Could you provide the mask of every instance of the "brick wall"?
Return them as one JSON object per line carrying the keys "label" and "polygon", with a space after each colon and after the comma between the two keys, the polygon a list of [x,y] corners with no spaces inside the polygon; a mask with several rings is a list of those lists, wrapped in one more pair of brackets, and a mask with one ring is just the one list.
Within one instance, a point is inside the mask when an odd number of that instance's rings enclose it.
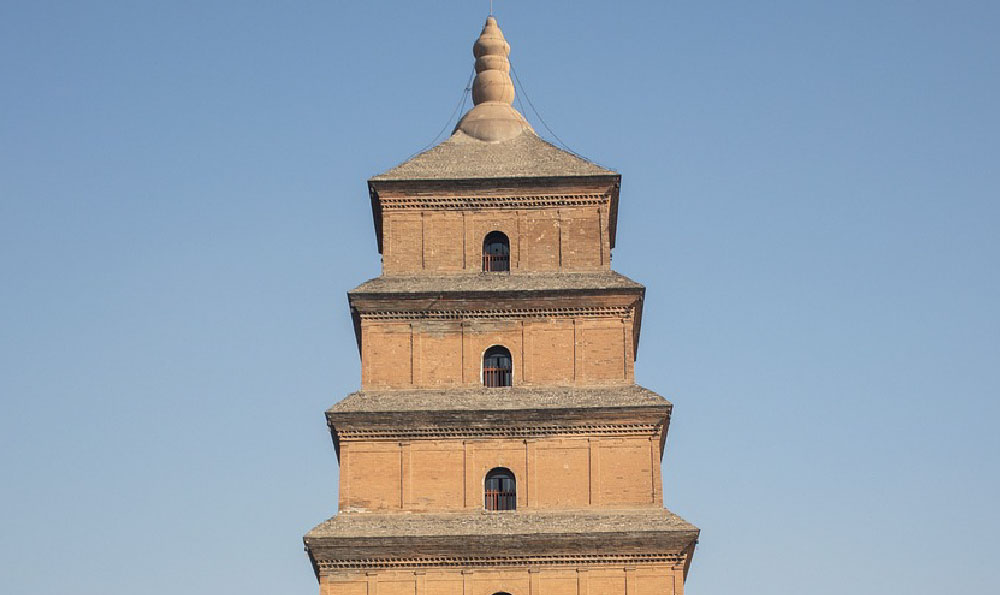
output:
{"label": "brick wall", "polygon": [[597,205],[552,209],[483,209],[463,211],[426,211],[414,210],[387,212],[383,219],[383,274],[392,275],[482,271],[483,240],[490,231],[502,231],[510,240],[511,271],[585,271],[608,270],[610,266],[610,247],[607,205]]}
{"label": "brick wall", "polygon": [[320,594],[325,595],[491,595],[498,592],[519,595],[683,595],[683,569],[669,565],[641,564],[636,566],[582,565],[574,567],[527,569],[481,569],[471,570],[447,569],[370,571],[366,573],[335,572],[324,576],[321,581]]}
{"label": "brick wall", "polygon": [[501,344],[511,352],[513,363],[513,383],[518,386],[549,385],[591,386],[632,383],[634,379],[633,319],[617,317],[582,318],[543,318],[440,321],[405,321],[367,320],[362,322],[362,385],[364,389],[389,388],[480,387],[482,358],[486,348]]}
{"label": "brick wall", "polygon": [[517,509],[524,510],[654,507],[662,506],[659,437],[633,436],[629,437],[553,438],[494,440],[429,439],[404,442],[346,442],[341,445],[340,510],[344,512],[423,512],[457,510],[482,510],[484,506],[484,478],[492,468],[505,467],[514,473],[517,487]]}

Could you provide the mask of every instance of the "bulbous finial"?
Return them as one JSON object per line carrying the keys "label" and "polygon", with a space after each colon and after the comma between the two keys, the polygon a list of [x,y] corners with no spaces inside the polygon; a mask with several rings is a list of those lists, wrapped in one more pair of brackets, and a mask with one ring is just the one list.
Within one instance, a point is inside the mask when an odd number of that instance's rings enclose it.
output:
{"label": "bulbous finial", "polygon": [[473,46],[473,53],[476,59],[475,64],[476,75],[473,85],[473,101],[475,105],[490,101],[496,101],[511,104],[515,96],[515,90],[509,75],[510,65],[508,58],[510,47],[506,41],[494,17],[489,16],[481,34]]}
{"label": "bulbous finial", "polygon": [[515,89],[510,77],[510,64],[508,58],[510,47],[493,16],[489,16],[480,35],[473,45],[473,53],[476,59],[475,66],[476,74],[472,89],[474,107],[459,122],[456,129],[483,141],[499,141],[512,138],[525,130],[533,131],[523,116],[511,106],[515,96]]}

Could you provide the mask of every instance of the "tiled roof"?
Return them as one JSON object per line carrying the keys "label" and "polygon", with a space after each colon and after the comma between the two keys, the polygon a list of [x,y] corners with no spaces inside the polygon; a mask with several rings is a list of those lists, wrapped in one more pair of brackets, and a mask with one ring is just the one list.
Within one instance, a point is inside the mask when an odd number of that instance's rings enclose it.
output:
{"label": "tiled roof", "polygon": [[467,273],[447,275],[383,276],[372,279],[347,292],[350,296],[366,294],[396,294],[442,292],[548,291],[618,289],[644,289],[642,285],[614,271],[567,273],[515,273],[509,274],[487,273]]}
{"label": "tiled roof", "polygon": [[600,512],[586,510],[550,512],[492,512],[482,511],[445,514],[380,514],[350,513],[337,515],[314,528],[305,536],[307,540],[329,538],[462,536],[570,534],[580,532],[592,534],[680,532],[697,534],[697,528],[668,510],[658,508]]}
{"label": "tiled roof", "polygon": [[533,388],[513,387],[500,390],[483,388],[464,389],[378,390],[359,391],[352,393],[329,409],[329,413],[418,411],[466,411],[622,407],[658,407],[671,406],[668,401],[656,393],[640,386],[628,385],[597,388]]}
{"label": "tiled roof", "polygon": [[549,143],[528,130],[508,140],[493,142],[481,141],[458,130],[451,137],[436,146],[381,174],[373,177],[370,181],[429,180],[464,179],[619,175],[614,171],[604,168]]}

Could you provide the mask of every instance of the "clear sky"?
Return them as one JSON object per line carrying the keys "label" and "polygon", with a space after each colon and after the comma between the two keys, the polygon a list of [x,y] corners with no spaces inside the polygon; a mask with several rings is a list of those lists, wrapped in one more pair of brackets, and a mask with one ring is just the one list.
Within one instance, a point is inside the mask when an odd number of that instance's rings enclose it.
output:
{"label": "clear sky", "polygon": [[[676,403],[664,466],[666,505],[703,529],[687,589],[690,594],[989,593],[999,589],[1000,361],[1000,4],[995,1],[539,2],[496,0],[496,12],[521,80],[545,121],[571,148],[624,174],[615,268],[648,286],[636,379]],[[426,145],[445,124],[472,69],[471,49],[489,2],[10,1],[0,2],[0,583],[5,594],[256,594],[317,592],[300,536],[336,511],[337,463],[322,412],[359,385],[359,364],[344,292],[380,271],[365,181]]]}

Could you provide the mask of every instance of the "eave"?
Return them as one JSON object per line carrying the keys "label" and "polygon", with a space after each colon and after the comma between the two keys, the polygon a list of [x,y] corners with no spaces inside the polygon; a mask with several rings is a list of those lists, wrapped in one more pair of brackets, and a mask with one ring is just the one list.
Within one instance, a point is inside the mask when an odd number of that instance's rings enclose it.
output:
{"label": "eave", "polygon": [[603,307],[625,309],[634,318],[633,335],[633,360],[637,354],[640,336],[645,287],[613,271],[589,273],[509,274],[487,273],[467,273],[444,276],[382,277],[371,280],[348,292],[348,299],[359,351],[361,347],[361,319],[363,315],[402,313],[409,319],[474,319],[488,314],[489,318],[522,317],[530,310],[592,308],[597,297]]}
{"label": "eave", "polygon": [[347,513],[334,517],[311,530],[303,540],[318,577],[322,569],[421,568],[439,567],[528,566],[543,558],[549,564],[562,562],[568,566],[587,561],[632,565],[650,561],[670,563],[686,570],[700,534],[699,529],[663,508],[640,510],[585,510],[550,512],[467,512],[443,514],[383,515]]}
{"label": "eave", "polygon": [[633,384],[585,388],[561,387],[540,388],[516,387],[498,389],[466,388],[357,391],[326,411],[327,421],[338,457],[342,440],[395,441],[425,438],[516,438],[527,439],[551,436],[621,437],[628,435],[649,437],[658,441],[661,461],[673,405],[655,392]]}

